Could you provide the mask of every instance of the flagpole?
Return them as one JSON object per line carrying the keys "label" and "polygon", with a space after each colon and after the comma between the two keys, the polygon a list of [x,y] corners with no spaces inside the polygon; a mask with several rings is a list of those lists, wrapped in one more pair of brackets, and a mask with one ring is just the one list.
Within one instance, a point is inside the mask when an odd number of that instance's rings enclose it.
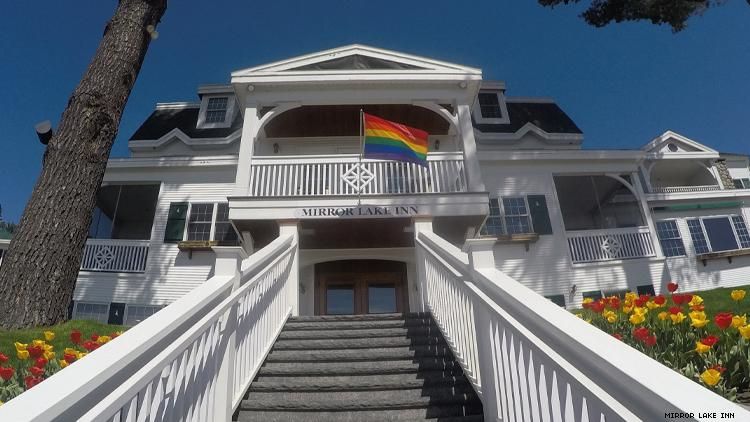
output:
{"label": "flagpole", "polygon": [[362,172],[362,161],[364,150],[364,142],[363,125],[364,117],[362,108],[360,108],[359,130],[360,140],[360,152],[358,160],[358,180],[357,184],[358,190],[358,196],[357,198],[359,207],[361,204],[361,196],[362,184],[361,180]]}

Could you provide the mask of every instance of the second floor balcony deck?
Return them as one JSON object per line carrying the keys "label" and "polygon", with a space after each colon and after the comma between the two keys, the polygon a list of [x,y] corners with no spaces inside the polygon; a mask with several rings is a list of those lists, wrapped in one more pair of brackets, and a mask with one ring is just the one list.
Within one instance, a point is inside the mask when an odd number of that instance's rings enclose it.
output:
{"label": "second floor balcony deck", "polygon": [[429,153],[426,167],[411,163],[377,160],[361,159],[357,154],[272,157],[253,157],[248,197],[306,197],[329,196],[356,196],[416,194],[451,193],[468,192],[463,158],[460,153]]}

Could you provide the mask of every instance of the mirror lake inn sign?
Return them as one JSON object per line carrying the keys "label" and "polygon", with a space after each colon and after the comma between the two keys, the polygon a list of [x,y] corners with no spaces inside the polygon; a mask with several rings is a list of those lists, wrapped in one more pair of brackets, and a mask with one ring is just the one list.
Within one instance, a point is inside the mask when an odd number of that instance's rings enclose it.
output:
{"label": "mirror lake inn sign", "polygon": [[298,208],[295,213],[297,218],[361,218],[359,217],[374,218],[406,217],[419,215],[419,207],[410,205],[378,206],[358,205],[360,206],[316,207]]}

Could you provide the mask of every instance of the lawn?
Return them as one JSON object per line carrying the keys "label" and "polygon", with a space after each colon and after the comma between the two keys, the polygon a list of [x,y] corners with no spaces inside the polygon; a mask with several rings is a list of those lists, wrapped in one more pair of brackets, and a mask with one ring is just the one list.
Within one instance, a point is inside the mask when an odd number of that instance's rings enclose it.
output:
{"label": "lawn", "polygon": [[[750,318],[750,285],[725,288],[718,288],[710,290],[694,292],[682,292],[681,287],[677,292],[697,294],[704,299],[705,311],[708,317],[712,319],[716,313],[723,312],[730,312],[736,315],[747,314]],[[731,290],[746,290],[749,296],[744,300],[737,302],[731,299],[730,294]]]}
{"label": "lawn", "polygon": [[83,320],[72,320],[61,324],[49,327],[43,327],[18,330],[0,330],[0,352],[11,358],[6,366],[18,366],[19,362],[17,358],[16,349],[13,343],[17,342],[30,344],[35,339],[45,340],[44,331],[51,331],[55,333],[55,337],[52,341],[46,342],[53,345],[58,358],[62,358],[62,351],[67,347],[73,347],[70,337],[70,331],[77,330],[81,332],[83,339],[89,339],[92,334],[103,335],[108,335],[114,332],[125,330],[125,327],[114,325],[108,325],[93,321]]}

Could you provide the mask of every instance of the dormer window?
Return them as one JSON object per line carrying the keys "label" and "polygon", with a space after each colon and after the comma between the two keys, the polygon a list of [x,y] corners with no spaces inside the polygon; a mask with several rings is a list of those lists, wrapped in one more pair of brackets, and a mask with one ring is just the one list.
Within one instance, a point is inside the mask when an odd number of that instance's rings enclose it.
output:
{"label": "dormer window", "polygon": [[225,128],[231,126],[232,121],[235,113],[235,101],[233,96],[226,94],[211,94],[213,95],[204,94],[201,101],[201,105],[198,118],[197,127],[202,129],[215,128]]}
{"label": "dormer window", "polygon": [[510,123],[504,96],[502,91],[479,91],[474,108],[474,117],[477,123],[492,124],[505,124]]}
{"label": "dormer window", "polygon": [[223,123],[226,119],[227,110],[228,102],[228,97],[214,97],[208,99],[205,122],[208,123]]}

